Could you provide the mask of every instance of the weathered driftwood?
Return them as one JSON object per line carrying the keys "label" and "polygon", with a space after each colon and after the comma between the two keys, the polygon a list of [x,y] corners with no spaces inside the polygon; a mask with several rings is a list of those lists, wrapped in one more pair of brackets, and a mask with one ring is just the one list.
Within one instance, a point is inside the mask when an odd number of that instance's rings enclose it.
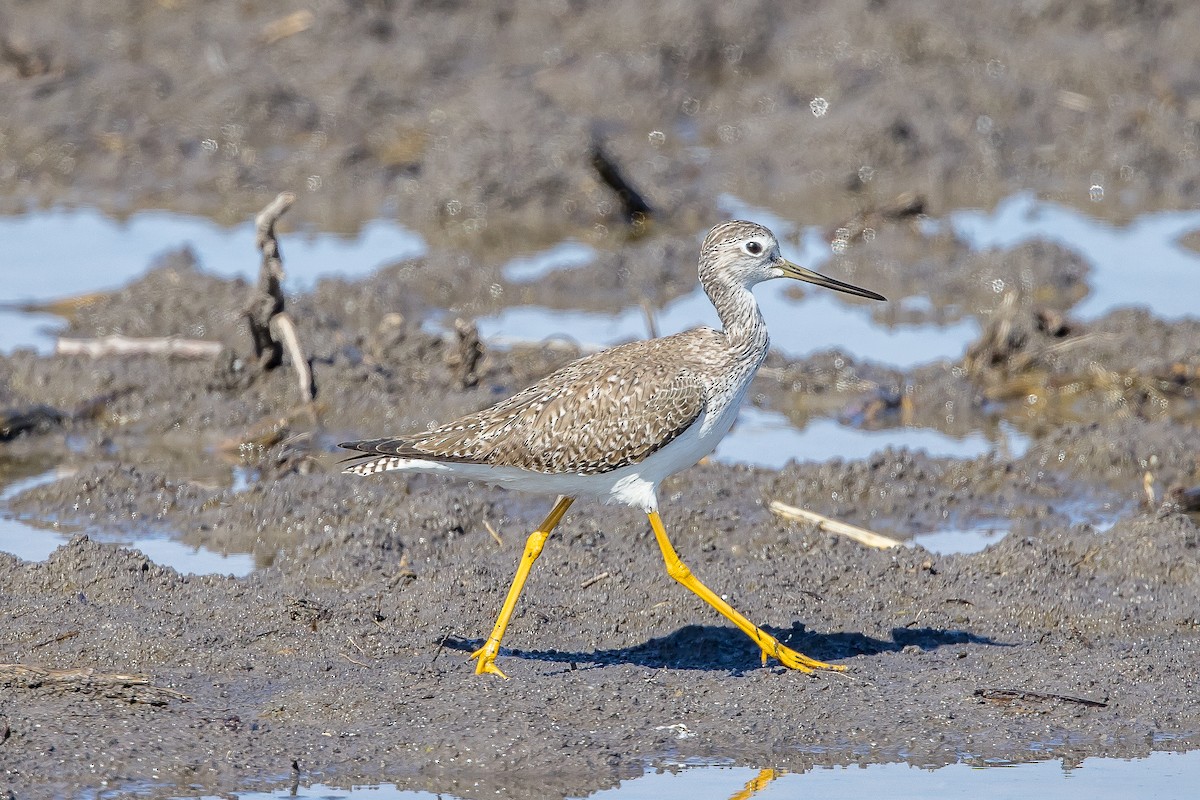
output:
{"label": "weathered driftwood", "polygon": [[262,257],[258,282],[243,313],[249,323],[255,355],[259,366],[264,372],[281,365],[285,349],[297,374],[302,401],[309,402],[315,398],[316,389],[308,363],[302,351],[293,321],[284,310],[284,297],[281,285],[284,274],[282,257],[275,231],[277,221],[295,201],[295,195],[288,191],[280,194],[256,216],[256,243]]}

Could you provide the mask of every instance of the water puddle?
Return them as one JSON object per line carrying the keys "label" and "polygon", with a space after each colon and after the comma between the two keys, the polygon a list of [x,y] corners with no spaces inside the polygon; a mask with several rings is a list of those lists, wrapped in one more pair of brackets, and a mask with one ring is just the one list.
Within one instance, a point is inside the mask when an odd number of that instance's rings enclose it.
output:
{"label": "water puddle", "polygon": [[[1010,532],[1011,524],[1007,519],[976,520],[972,525],[938,530],[914,535],[905,542],[909,545],[920,545],[929,552],[939,555],[964,554],[975,554],[1000,541]],[[1121,517],[1129,514],[1136,509],[1138,503],[1127,498],[1122,499],[1098,497],[1076,497],[1056,504],[1056,509],[1066,514],[1071,525],[1088,525],[1097,536],[1107,533]]]}
{"label": "water puddle", "polygon": [[[834,347],[858,358],[906,368],[929,362],[960,357],[967,344],[977,336],[979,328],[975,320],[963,320],[950,326],[916,325],[887,329],[874,322],[865,308],[853,307],[829,294],[812,292],[799,302],[788,296],[788,287],[779,281],[758,286],[755,293],[770,328],[772,348],[792,358],[802,358]],[[568,340],[592,350],[648,336],[644,311],[639,307],[628,307],[616,313],[552,309],[539,306],[515,306],[476,320],[482,337],[496,341]],[[717,315],[706,295],[699,288],[658,310],[655,317],[660,335],[669,335],[701,325],[720,327]]]}
{"label": "water puddle", "polygon": [[[1192,295],[1180,289],[1200,277],[1200,254],[1181,243],[1181,236],[1200,229],[1200,210],[1148,213],[1126,226],[1115,226],[1064,206],[1038,200],[1032,193],[1019,193],[1000,203],[994,211],[960,210],[943,220],[926,222],[931,233],[948,227],[975,249],[1010,249],[1039,238],[1074,250],[1090,264],[1089,292],[1075,312],[1090,319],[1119,306],[1146,305],[1164,319],[1197,315]],[[755,289],[771,330],[773,347],[793,358],[836,347],[858,358],[906,368],[942,359],[957,359],[980,330],[972,318],[949,325],[882,325],[870,318],[870,305],[822,292],[810,292],[798,301],[790,295],[786,282],[771,282]],[[648,335],[643,309],[631,306],[615,314],[524,306],[512,307],[477,321],[483,336],[497,341],[567,339],[589,348],[606,347]],[[781,236],[784,256],[818,270],[832,259],[832,250],[821,228],[802,228],[764,209],[751,206],[729,195],[718,201],[724,214],[760,221]],[[700,325],[716,326],[717,316],[700,288],[659,310],[656,320],[661,333],[670,334]],[[510,280],[533,280],[551,269],[587,263],[587,247],[567,243],[535,257],[511,262],[504,272]],[[917,295],[891,299],[906,309],[928,308],[929,298]]]}
{"label": "water puddle", "polygon": [[939,555],[968,554],[980,553],[987,547],[1000,541],[1007,535],[1008,531],[1003,525],[959,529],[948,529],[915,535],[908,542],[912,545],[919,545],[929,552]]}
{"label": "water puddle", "polygon": [[[890,446],[924,451],[934,457],[974,458],[994,450],[1019,456],[1029,445],[1028,439],[1005,422],[1000,425],[1000,437],[990,439],[978,433],[958,438],[927,428],[897,428],[873,431],[846,426],[830,418],[815,419],[799,430],[781,413],[746,405],[731,433],[722,441],[712,457],[718,462],[778,469],[790,462],[823,462],[835,458],[849,460],[865,458]],[[5,510],[5,503],[22,492],[72,475],[70,470],[54,469],[10,483],[0,490],[0,550],[28,561],[42,561],[77,533],[87,533],[93,540],[136,548],[157,563],[187,574],[230,574],[241,578],[257,568],[252,553],[223,553],[186,544],[163,532],[138,536],[32,518]],[[980,540],[985,532],[972,530],[924,534],[913,539],[935,553],[976,552],[999,538]],[[228,469],[228,490],[233,496],[248,490],[258,479],[257,469],[236,465]],[[226,483],[221,476],[204,474],[205,484],[215,488]]]}
{"label": "water puddle", "polygon": [[[861,358],[905,368],[945,358],[958,358],[968,342],[976,337],[980,328],[974,320],[964,320],[949,326],[921,325],[882,326],[870,317],[870,302],[849,300],[828,292],[813,291],[797,301],[788,290],[796,287],[782,280],[757,286],[755,293],[770,328],[773,348],[795,359],[835,347]],[[590,350],[648,336],[645,312],[640,306],[630,306],[615,314],[518,305],[476,321],[485,339],[499,341],[563,339],[573,341]],[[729,195],[719,198],[719,206],[725,215],[759,221],[780,236],[784,256],[818,271],[832,258],[832,251],[821,230],[815,227],[802,230],[798,246],[791,243],[796,226],[764,209],[752,207]],[[657,311],[654,318],[660,334],[667,335],[702,325],[719,327],[718,316],[700,286]],[[534,257],[514,260],[503,269],[508,280],[532,280],[554,269],[587,263],[595,254],[591,249],[570,241]]]}
{"label": "water puddle", "polygon": [[[1016,459],[1025,453],[1031,441],[1006,421],[999,424],[999,437],[989,438],[978,432],[957,438],[930,428],[902,427],[879,430],[867,430],[846,426],[831,418],[812,419],[803,429],[795,428],[787,417],[781,413],[752,406],[744,406],[732,431],[721,441],[713,455],[714,460],[726,463],[739,463],[779,470],[791,461],[823,463],[832,459],[855,460],[866,458],[889,447],[923,451],[933,457],[973,459],[994,451]],[[981,552],[985,547],[1001,540],[1008,531],[1001,527],[981,527],[949,529],[916,535],[908,541],[939,555]]]}
{"label": "water puddle", "polygon": [[[69,285],[71,295],[119,286],[140,275],[159,252],[189,244],[205,270],[224,275],[254,276],[258,263],[250,223],[227,229],[205,219],[164,212],[140,212],[119,223],[91,209],[51,211],[0,219],[0,239],[5,242],[1,304],[58,298]],[[1095,316],[1117,305],[1147,304],[1164,317],[1196,314],[1194,299],[1180,288],[1200,276],[1200,254],[1181,244],[1180,236],[1200,229],[1200,210],[1145,214],[1121,228],[1023,192],[1004,200],[991,212],[963,210],[927,224],[931,230],[949,228],[975,248],[1011,248],[1033,238],[1047,239],[1078,251],[1091,265],[1089,294],[1077,310]],[[783,281],[761,285],[756,292],[771,329],[774,348],[794,358],[835,347],[861,358],[904,368],[958,356],[980,330],[974,318],[947,325],[882,325],[871,317],[871,305],[827,292],[808,292],[798,300]],[[777,468],[791,459],[860,458],[888,446],[922,449],[933,455],[972,458],[994,448],[1003,453],[1023,452],[1028,441],[1008,428],[999,440],[976,433],[958,439],[930,429],[902,428],[868,432],[820,419],[797,431],[783,415],[748,408],[738,426],[717,452],[717,459]],[[427,248],[422,238],[394,223],[378,220],[366,225],[355,239],[325,234],[291,234],[283,242],[291,288],[310,285],[319,275],[361,276],[390,261],[422,254]],[[491,343],[567,339],[591,349],[647,336],[644,309],[632,305],[615,314],[520,305],[477,320],[481,334]],[[819,270],[833,255],[823,230],[803,227],[728,195],[718,201],[723,214],[760,220],[781,235],[785,256]],[[556,270],[579,268],[596,258],[593,247],[568,240],[546,250],[512,260],[502,268],[507,281],[533,282]],[[658,311],[655,322],[663,335],[719,322],[711,305],[699,287]],[[54,316],[0,310],[0,352],[35,343],[49,349],[45,331],[59,323]],[[929,298],[916,295],[892,299],[905,309],[928,309]]]}
{"label": "water puddle", "polygon": [[502,267],[502,275],[506,280],[516,283],[528,283],[539,279],[552,272],[585,266],[595,259],[596,251],[589,246],[572,240],[568,240],[542,252],[513,259]]}
{"label": "water puddle", "polygon": [[1015,458],[1021,456],[1029,446],[1029,439],[1007,422],[1000,423],[1000,439],[990,439],[980,432],[957,438],[929,428],[906,427],[872,430],[849,427],[829,418],[814,419],[802,429],[796,429],[783,413],[747,406],[742,409],[734,429],[719,445],[714,454],[715,460],[778,469],[794,459],[798,462],[822,462],[835,458],[853,460],[865,458],[888,447],[921,450],[931,456],[972,459],[994,450]]}
{"label": "water puddle", "polygon": [[[141,275],[157,254],[187,244],[207,272],[251,278],[259,268],[251,223],[227,228],[202,218],[158,211],[139,212],[120,222],[86,207],[0,218],[0,239],[6,243],[2,267],[5,277],[0,305],[59,298],[67,285],[72,295],[115,288]],[[1127,226],[1116,226],[1021,192],[1001,202],[994,211],[962,210],[927,224],[931,231],[949,228],[976,249],[1015,247],[1032,239],[1047,239],[1077,252],[1091,264],[1090,291],[1076,311],[1087,318],[1121,305],[1147,305],[1165,319],[1196,314],[1190,294],[1179,289],[1200,275],[1200,254],[1181,243],[1181,236],[1200,229],[1200,210],[1146,213]],[[945,358],[956,359],[980,330],[973,319],[949,325],[883,325],[870,319],[870,304],[815,291],[795,300],[781,281],[757,289],[778,350],[796,358],[836,346],[857,357],[904,368]],[[364,276],[386,262],[422,255],[428,248],[420,236],[391,221],[374,220],[353,237],[301,232],[287,235],[284,245],[290,289],[311,285],[321,275]],[[615,315],[517,306],[478,321],[485,338],[536,340],[566,337],[587,346],[607,346],[647,335],[643,309],[632,306]],[[782,237],[785,256],[820,270],[833,257],[829,242],[820,228],[800,228],[784,218],[726,195],[717,203],[724,214],[761,221]],[[588,245],[568,240],[545,251],[513,260],[502,269],[506,279],[518,283],[536,280],[555,270],[576,268],[592,261],[597,253]],[[670,333],[718,320],[699,288],[662,309],[657,320],[661,332]],[[0,352],[39,341],[55,317],[0,310]],[[927,297],[892,298],[903,307],[921,307]]]}
{"label": "water puddle", "polygon": [[51,342],[55,331],[63,327],[63,321],[60,317],[46,313],[30,313],[19,311],[7,306],[15,300],[6,294],[0,295],[0,353],[9,353],[19,347],[36,347],[40,353],[49,353],[52,349]]}
{"label": "water puddle", "polygon": [[[1121,228],[1023,192],[1001,202],[992,213],[965,209],[927,224],[931,232],[948,226],[974,249],[1012,248],[1032,239],[1045,239],[1075,250],[1090,264],[1089,293],[1076,312],[1090,318],[1122,305],[1148,305],[1161,317],[1196,315],[1194,298],[1179,289],[1200,277],[1200,254],[1181,243],[1181,236],[1200,229],[1200,210],[1145,214]],[[794,359],[835,347],[859,358],[906,368],[942,359],[957,359],[980,330],[972,318],[949,325],[882,325],[870,318],[870,305],[825,292],[811,292],[796,301],[785,282],[771,282],[755,289],[771,330],[773,347]],[[815,422],[802,430],[793,429],[784,416],[749,409],[715,455],[718,459],[771,467],[783,466],[790,458],[819,460],[831,457],[861,458],[888,445],[926,450],[932,455],[970,458],[994,448],[1019,454],[1028,445],[1024,437],[1009,432],[1003,441],[989,441],[980,433],[956,439],[932,430],[896,428],[875,432],[844,427],[831,420]],[[481,334],[492,342],[567,340],[593,350],[649,335],[643,308],[630,306],[615,314],[520,305],[477,320]],[[729,195],[718,202],[724,214],[761,221],[781,237],[785,257],[819,270],[833,257],[823,231],[814,227],[802,229],[767,210],[750,206]],[[718,325],[716,314],[701,288],[661,308],[656,317],[659,332],[666,335],[701,325]],[[916,295],[892,299],[904,309],[928,309],[930,298]],[[553,266],[552,249],[536,260],[512,264],[514,270],[530,263]]]}
{"label": "water puddle", "polygon": [[[1124,800],[1132,797],[1191,798],[1200,779],[1200,750],[1181,753],[1155,752],[1140,759],[1090,758],[1071,768],[1058,761],[961,763],[930,769],[902,763],[817,767],[802,773],[774,774],[746,768],[706,766],[650,773],[586,796],[589,800],[691,800],[717,798],[776,800],[798,797],[818,797],[824,800],[855,800],[883,794],[892,800],[923,800],[930,797],[969,797],[973,800],[995,800],[1032,797],[1054,797],[1063,800]],[[343,788],[315,784],[268,792],[239,792],[229,795],[244,800],[272,800],[276,798],[309,798],[313,800],[454,800],[454,795],[401,789],[389,784]],[[202,797],[206,800],[221,800],[215,795],[177,795],[177,797]]]}
{"label": "water puddle", "polygon": [[994,211],[963,210],[951,213],[946,221],[929,223],[933,231],[947,225],[974,249],[1011,249],[1034,239],[1049,241],[1078,253],[1090,266],[1088,277],[1089,292],[1073,312],[1084,318],[1094,318],[1120,306],[1146,306],[1163,319],[1198,316],[1195,294],[1190,289],[1200,277],[1200,253],[1184,245],[1180,238],[1200,229],[1200,210],[1160,212],[1143,214],[1126,226],[1117,226],[1089,216],[1071,208],[1040,200],[1026,191],[1000,202]]}
{"label": "water puddle", "polygon": [[[57,320],[47,315],[27,315],[2,307],[118,288],[144,273],[157,255],[188,245],[205,271],[224,276],[254,278],[260,266],[251,223],[226,228],[204,218],[159,211],[137,212],[124,221],[113,220],[94,209],[58,210],[0,218],[0,241],[5,242],[0,271],[5,276],[0,295],[0,352],[41,343],[44,328]],[[290,291],[312,285],[319,276],[334,275],[351,278],[367,275],[384,264],[421,255],[428,249],[422,237],[392,222],[377,220],[367,223],[355,237],[299,232],[285,234],[282,242]]]}
{"label": "water puddle", "polygon": [[243,577],[257,568],[253,555],[245,553],[224,554],[204,547],[194,547],[178,541],[165,534],[150,534],[133,536],[96,530],[82,526],[62,525],[14,514],[4,507],[10,499],[27,490],[67,477],[71,472],[55,469],[14,482],[0,490],[0,551],[9,553],[26,561],[37,562],[46,560],[55,549],[65,544],[77,533],[86,533],[95,541],[135,548],[158,564],[171,567],[183,574],[221,574]]}

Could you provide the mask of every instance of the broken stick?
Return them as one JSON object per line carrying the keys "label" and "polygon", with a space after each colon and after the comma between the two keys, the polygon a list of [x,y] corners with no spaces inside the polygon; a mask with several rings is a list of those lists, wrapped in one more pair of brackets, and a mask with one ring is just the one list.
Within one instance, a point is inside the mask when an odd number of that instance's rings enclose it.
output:
{"label": "broken stick", "polygon": [[867,546],[884,550],[902,545],[900,541],[842,522],[832,519],[808,510],[792,506],[773,500],[769,505],[769,509],[778,516],[786,519],[814,523],[820,530],[845,536]]}
{"label": "broken stick", "polygon": [[84,355],[94,358],[112,355],[166,355],[185,358],[210,358],[219,355],[223,347],[221,343],[214,341],[168,337],[137,338],[120,335],[110,335],[92,339],[58,338],[55,347],[55,355]]}

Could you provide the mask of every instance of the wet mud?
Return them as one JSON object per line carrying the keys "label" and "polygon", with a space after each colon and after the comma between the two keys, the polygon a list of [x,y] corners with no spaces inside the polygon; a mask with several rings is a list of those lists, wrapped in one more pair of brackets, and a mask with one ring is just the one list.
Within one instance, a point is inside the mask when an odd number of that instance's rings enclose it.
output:
{"label": "wet mud", "polygon": [[[327,279],[286,299],[320,391],[315,409],[298,409],[294,374],[255,368],[243,311],[251,284],[211,276],[181,244],[126,288],[64,307],[69,335],[185,336],[221,342],[218,358],[48,356],[24,349],[0,357],[0,408],[57,410],[0,445],[0,484],[57,472],[55,478],[4,495],[2,513],[77,536],[39,564],[0,553],[0,783],[16,798],[133,792],[156,797],[286,785],[295,777],[332,784],[387,782],[465,797],[583,796],[654,766],[695,760],[794,770],[825,764],[1132,757],[1200,743],[1200,530],[1185,501],[1199,481],[1200,323],[1125,308],[1084,320],[1071,312],[1087,290],[1087,264],[1049,242],[983,254],[893,208],[909,192],[935,217],[1027,188],[1117,222],[1149,210],[1190,206],[1199,173],[1191,5],[1094,1],[996,7],[971,3],[655,4],[330,4],[308,11],[238,3],[14,4],[0,11],[0,199],[7,210],[87,203],[117,215],[152,206],[242,222],[283,188],[302,195],[281,230],[285,267],[290,226],[348,231],[384,214],[421,233],[430,253],[355,281]],[[847,245],[822,271],[895,297],[928,294],[928,306],[878,305],[879,323],[977,321],[979,333],[962,358],[902,369],[837,352],[768,360],[749,401],[801,424],[825,416],[862,429],[919,427],[954,435],[1012,429],[1024,444],[961,460],[892,448],[861,460],[796,461],[777,471],[708,461],[663,484],[664,522],[696,576],[789,646],[849,669],[810,677],[760,663],[755,645],[667,576],[643,515],[631,509],[575,504],[541,556],[506,637],[500,663],[510,681],[475,676],[467,657],[489,630],[525,541],[551,500],[426,477],[363,479],[339,473],[336,441],[423,427],[499,400],[581,353],[569,338],[486,348],[468,380],[455,334],[430,320],[479,317],[518,303],[609,312],[641,304],[652,310],[694,289],[697,242],[731,195],[767,213],[824,227]],[[772,514],[776,499],[905,540],[922,533],[990,525],[1008,534],[979,554],[944,556],[906,545],[881,552]],[[186,575],[88,533],[151,530],[218,551],[253,553],[259,568],[244,578]],[[596,247],[596,261],[527,283],[504,278],[504,262],[567,239]],[[632,229],[589,159],[597,137],[657,213]]]}

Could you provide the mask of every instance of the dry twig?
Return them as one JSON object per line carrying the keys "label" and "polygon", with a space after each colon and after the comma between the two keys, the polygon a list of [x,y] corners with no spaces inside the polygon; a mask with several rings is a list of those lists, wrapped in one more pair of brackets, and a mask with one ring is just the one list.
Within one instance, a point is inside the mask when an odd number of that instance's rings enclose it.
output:
{"label": "dry twig", "polygon": [[315,18],[312,12],[306,9],[292,13],[272,21],[263,26],[259,39],[266,44],[272,44],[281,40],[305,31],[311,28]]}
{"label": "dry twig", "polygon": [[610,573],[608,571],[604,571],[586,580],[580,584],[580,589],[586,589],[593,585],[610,577]]}
{"label": "dry twig", "polygon": [[771,511],[782,518],[813,523],[821,530],[847,537],[867,546],[884,549],[900,546],[900,541],[845,523],[832,519],[808,510],[788,505],[778,501],[773,501],[768,505]]}
{"label": "dry twig", "polygon": [[165,355],[187,358],[212,358],[222,351],[221,343],[213,341],[167,337],[136,338],[119,335],[111,335],[92,339],[60,338],[56,340],[55,355],[84,355],[94,358],[112,355]]}
{"label": "dry twig", "polygon": [[484,526],[499,546],[503,547],[503,541],[501,536],[488,520],[484,519],[483,522]]}
{"label": "dry twig", "polygon": [[651,339],[655,339],[659,337],[655,309],[648,298],[643,297],[640,304],[643,314],[647,331],[647,336]]}
{"label": "dry twig", "polygon": [[1000,689],[976,689],[974,695],[985,700],[1001,703],[1026,702],[1039,702],[1052,701],[1082,705],[1087,707],[1104,708],[1108,706],[1107,701],[1102,701],[1065,695],[1018,690]]}
{"label": "dry twig", "polygon": [[370,669],[370,665],[369,665],[352,657],[345,653],[339,653],[339,655],[349,662],[362,667]]}
{"label": "dry twig", "polygon": [[39,649],[48,645],[62,642],[74,638],[80,634],[80,630],[71,630],[39,642],[33,645],[31,649]]}

